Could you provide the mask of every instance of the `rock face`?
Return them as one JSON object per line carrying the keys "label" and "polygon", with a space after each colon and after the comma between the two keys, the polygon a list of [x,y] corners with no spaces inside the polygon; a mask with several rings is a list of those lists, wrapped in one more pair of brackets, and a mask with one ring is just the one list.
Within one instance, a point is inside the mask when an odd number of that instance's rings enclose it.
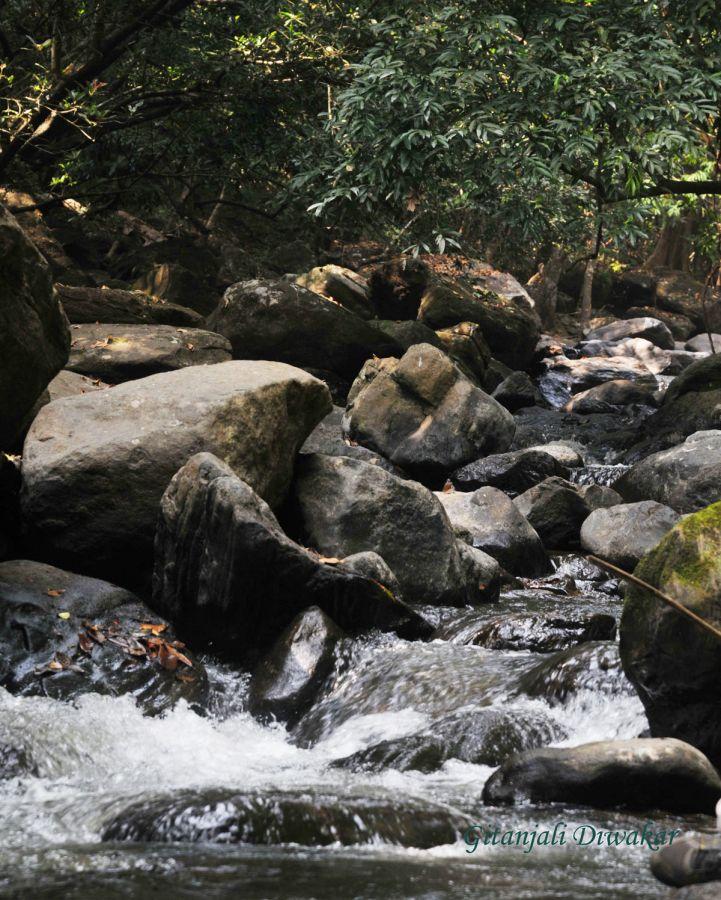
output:
{"label": "rock face", "polygon": [[491,455],[468,464],[452,473],[451,480],[458,490],[472,490],[486,486],[496,487],[514,496],[550,477],[557,476],[565,478],[569,476],[569,470],[552,455],[541,450],[524,449],[506,453]]}
{"label": "rock face", "polygon": [[249,708],[254,715],[266,718],[273,718],[291,725],[296,723],[313,701],[318,691],[334,667],[334,649],[344,635],[334,622],[317,607],[311,607],[296,617],[253,673],[250,685]]}
{"label": "rock face", "polygon": [[546,548],[560,550],[578,547],[581,527],[590,512],[590,508],[573,484],[559,477],[550,477],[539,484],[527,490],[513,501],[519,511],[528,521],[538,534]]}
{"label": "rock face", "polygon": [[291,282],[255,280],[237,283],[228,288],[216,310],[208,317],[207,327],[230,339],[235,359],[273,359],[299,366],[329,371],[348,378],[355,377],[365,360],[375,355],[383,357],[400,354],[400,346],[354,313],[311,291]]}
{"label": "rock face", "polygon": [[72,371],[101,378],[107,382],[115,384],[124,381],[198,365],[206,365],[229,361],[233,355],[230,341],[217,334],[196,328],[177,328],[166,325],[124,325],[83,324],[71,326],[71,349],[67,367]]}
{"label": "rock face", "polygon": [[317,267],[296,278],[296,283],[305,288],[328,297],[362,318],[366,319],[373,318],[374,310],[370,301],[368,284],[365,278],[353,271],[334,264],[330,264],[321,267]]}
{"label": "rock face", "polygon": [[283,364],[268,362],[230,362],[212,366],[193,367],[124,384],[117,387],[51,403],[40,411],[26,439],[23,464],[23,516],[45,558],[84,573],[104,576],[126,584],[129,577],[150,571],[153,538],[159,501],[171,477],[193,454],[205,449],[218,455],[273,505],[280,503],[289,485],[295,454],[309,432],[332,407],[327,388],[311,375]]}
{"label": "rock face", "polygon": [[[156,714],[169,708],[180,699],[202,707],[207,693],[207,679],[202,665],[187,648],[181,645],[176,649],[172,629],[128,591],[107,582],[81,576],[33,561],[15,560],[0,563],[0,683],[12,693],[27,696],[46,696],[69,702],[88,692],[117,696],[131,694],[147,713]],[[141,629],[151,623],[157,633]]]}
{"label": "rock face", "polygon": [[[677,737],[690,742],[704,751],[717,766],[721,763],[721,685],[718,674],[721,669],[721,642],[648,592],[631,585],[627,591],[621,626],[621,655],[625,671],[637,690],[646,710],[652,735]],[[717,503],[682,520],[666,536],[639,564],[635,574],[719,628],[718,599],[721,588],[721,503]]]}
{"label": "rock face", "polygon": [[301,611],[316,605],[343,629],[355,632],[374,627],[416,637],[424,630],[425,622],[378,583],[320,559],[291,540],[283,532],[268,505],[226,465],[207,452],[192,457],[173,478],[162,498],[155,545],[155,567],[153,577],[153,605],[196,642],[242,662],[271,644]]}
{"label": "rock face", "polygon": [[421,344],[410,348],[396,365],[379,373],[354,396],[347,410],[347,429],[350,438],[378,452],[419,479],[432,483],[442,482],[448,473],[464,463],[483,455],[507,449],[513,439],[515,425],[509,413],[466,378],[443,352],[429,345]]}
{"label": "rock face", "polygon": [[666,505],[681,513],[693,512],[721,499],[721,431],[703,431],[691,435],[681,445],[650,455],[632,467],[614,484],[614,488],[628,501],[650,499]]}
{"label": "rock face", "polygon": [[451,491],[435,493],[446,512],[457,537],[494,558],[511,574],[532,577],[548,573],[551,567],[549,558],[538,535],[504,492],[493,487],[485,487],[472,492]]}
{"label": "rock face", "polygon": [[12,449],[33,406],[49,382],[66,363],[70,344],[68,322],[53,292],[50,269],[41,254],[26,236],[12,215],[0,206],[0,449]]}
{"label": "rock face", "polygon": [[299,458],[294,491],[304,534],[309,544],[327,556],[342,557],[370,549],[380,554],[396,576],[407,601],[452,605],[475,604],[498,598],[499,568],[494,559],[456,539],[442,505],[431,492],[416,482],[402,480],[376,467],[357,460],[313,454]]}
{"label": "rock face", "polygon": [[663,349],[674,350],[674,337],[667,325],[655,318],[644,317],[619,321],[594,329],[587,334],[587,340],[617,341],[627,338],[643,338]]}
{"label": "rock face", "polygon": [[636,503],[615,505],[594,510],[583,523],[580,536],[582,547],[593,554],[631,572],[641,558],[659,542],[662,538],[679,520],[679,515],[673,509],[653,501],[643,501]]}
{"label": "rock face", "polygon": [[558,802],[603,808],[660,809],[678,813],[712,813],[721,791],[721,779],[707,758],[695,748],[679,740],[650,738],[599,742],[564,749],[546,748],[531,750],[511,757],[490,777],[482,792],[485,804],[511,804],[527,799],[535,803]]}
{"label": "rock face", "polygon": [[59,283],[56,287],[57,295],[70,322],[76,324],[103,322],[117,324],[154,324],[181,327],[201,327],[203,322],[201,314],[191,309],[174,304],[160,298],[152,298],[142,292],[105,288],[65,285]]}

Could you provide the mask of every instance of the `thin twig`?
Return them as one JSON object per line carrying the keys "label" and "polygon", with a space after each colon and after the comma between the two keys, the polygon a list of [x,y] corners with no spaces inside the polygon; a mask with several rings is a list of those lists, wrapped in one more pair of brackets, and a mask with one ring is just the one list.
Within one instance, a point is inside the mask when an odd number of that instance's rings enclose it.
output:
{"label": "thin twig", "polygon": [[593,555],[588,555],[587,559],[597,566],[619,576],[641,588],[650,592],[680,613],[691,620],[721,641],[721,632],[710,623],[689,609],[678,601],[665,594],[658,589],[633,574],[627,572],[620,568]]}

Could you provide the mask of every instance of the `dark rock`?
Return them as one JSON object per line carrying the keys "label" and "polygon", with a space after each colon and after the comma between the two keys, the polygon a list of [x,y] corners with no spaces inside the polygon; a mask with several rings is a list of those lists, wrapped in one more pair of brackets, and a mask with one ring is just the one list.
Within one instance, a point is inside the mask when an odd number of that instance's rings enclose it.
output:
{"label": "dark rock", "polygon": [[671,383],[664,397],[664,405],[669,405],[687,394],[692,393],[696,394],[710,392],[715,394],[721,390],[721,354],[717,354],[706,357],[695,362],[687,368]]}
{"label": "dark rock", "polygon": [[[657,879],[667,885],[678,888],[687,885],[694,885],[721,881],[721,834],[688,834],[670,842],[651,856],[651,871]],[[689,892],[674,892],[673,897],[688,900],[692,898],[718,900],[719,884],[709,884],[706,889],[700,889]]]}
{"label": "dark rock", "polygon": [[528,696],[542,698],[552,706],[561,705],[581,692],[592,692],[612,696],[633,695],[634,689],[623,673],[618,647],[615,643],[589,641],[561,652],[542,662],[521,677],[518,686],[519,692]]}
{"label": "dark rock", "polygon": [[10,557],[15,554],[18,539],[20,535],[20,499],[21,477],[19,460],[11,458],[0,452],[0,560]]}
{"label": "dark rock", "polygon": [[497,386],[492,394],[493,398],[512,413],[522,408],[542,404],[543,400],[541,394],[529,376],[524,372],[514,372]]}
{"label": "dark rock", "polygon": [[217,334],[196,328],[177,328],[166,325],[125,325],[83,324],[71,326],[71,349],[67,368],[72,371],[101,378],[113,384],[192,366],[205,365],[229,361],[233,355],[230,341]]}
{"label": "dark rock", "polygon": [[442,350],[442,345],[435,331],[417,320],[405,320],[401,321],[387,320],[372,320],[370,323],[372,327],[380,331],[388,338],[400,346],[403,352],[407,351],[411,346],[418,344],[430,344]]}
{"label": "dark rock", "polygon": [[315,425],[332,408],[326,387],[300,370],[274,362],[229,362],[211,366],[193,367],[122,384],[114,388],[51,403],[40,411],[27,437],[23,462],[23,518],[44,558],[87,574],[102,575],[124,584],[150,573],[153,537],[159,501],[174,472],[194,453],[206,449],[224,460],[271,504],[278,505],[286,493],[298,448]]}
{"label": "dark rock", "polygon": [[344,557],[366,550],[375,551],[385,560],[400,583],[404,598],[411,602],[424,602],[442,605],[462,605],[496,600],[499,589],[499,568],[495,560],[457,540],[442,505],[431,492],[418,483],[399,479],[381,469],[358,460],[314,454],[300,457],[294,489],[305,540],[326,556]]}
{"label": "dark rock", "polygon": [[586,334],[586,340],[617,341],[627,338],[643,338],[663,349],[674,350],[674,338],[669,328],[660,319],[649,317],[619,320],[611,324],[594,329]]}
{"label": "dark rock", "polygon": [[185,792],[176,796],[140,801],[117,815],[103,827],[102,840],[171,843],[255,844],[260,845],[294,844],[307,847],[371,844],[383,841],[410,847],[426,848],[454,843],[471,822],[454,810],[436,803],[406,797],[397,801],[360,794],[333,794],[268,790],[260,792],[234,793],[226,789],[199,793]]}
{"label": "dark rock", "polygon": [[369,319],[376,313],[370,300],[368,283],[364,277],[353,271],[334,264],[329,264],[324,266],[315,268],[295,279],[296,283],[303,287],[322,295],[328,297],[362,318]]}
{"label": "dark rock", "polygon": [[365,360],[375,355],[385,357],[400,354],[400,346],[354,313],[315,293],[290,282],[255,280],[237,283],[228,288],[214,313],[208,317],[207,327],[229,339],[232,345],[234,357],[238,359],[272,359],[303,367],[309,367],[331,371],[348,378],[355,377]]}
{"label": "dark rock", "polygon": [[641,306],[654,303],[656,288],[657,276],[651,273],[637,269],[629,269],[617,276],[613,284],[612,298],[615,305],[622,307]]}
{"label": "dark rock", "polygon": [[547,574],[551,569],[550,560],[538,535],[504,492],[492,487],[485,487],[473,492],[440,492],[436,494],[445,509],[456,536],[472,546],[483,551],[495,559],[511,574],[531,577]]}
{"label": "dark rock", "polygon": [[372,270],[369,279],[371,300],[380,319],[416,319],[422,296],[429,282],[433,277],[426,263],[418,259],[401,257],[384,263]]}
{"label": "dark rock", "polygon": [[346,631],[357,632],[376,627],[410,637],[427,636],[429,629],[424,620],[377,582],[358,575],[299,546],[284,534],[268,505],[226,465],[207,452],[193,456],[173,478],[162,499],[155,546],[155,568],[153,578],[153,605],[199,645],[209,646],[241,662],[270,645],[301,611],[315,605]]}
{"label": "dark rock", "polygon": [[652,454],[634,465],[615,482],[614,487],[627,501],[654,500],[664,504],[681,513],[693,512],[721,499],[721,431],[702,431],[691,435],[679,446]]}
{"label": "dark rock", "polygon": [[616,409],[635,405],[639,405],[652,407],[656,405],[655,394],[655,386],[622,379],[615,379],[573,395],[564,407],[564,411],[580,414],[588,414],[610,412]]}
{"label": "dark rock", "polygon": [[262,718],[272,718],[293,725],[312,704],[323,683],[333,669],[335,647],[345,634],[317,607],[310,607],[295,618],[253,672],[250,684],[249,707],[253,714]]}
{"label": "dark rock", "polygon": [[522,449],[506,453],[496,454],[472,462],[453,472],[450,477],[453,484],[459,490],[474,490],[481,487],[490,486],[499,488],[511,496],[515,496],[536,485],[545,479],[553,476],[568,477],[570,471],[552,455],[542,450]]}
{"label": "dark rock", "polygon": [[547,549],[558,550],[571,549],[579,546],[580,528],[590,512],[589,507],[574,485],[560,477],[550,477],[519,495],[514,501],[517,508],[536,531]]}
{"label": "dark rock", "polygon": [[[515,417],[517,427],[514,447],[537,448],[551,453],[551,448],[570,444],[573,448],[583,453],[585,448],[591,448],[594,452],[619,453],[629,448],[639,440],[638,416],[634,415],[625,419],[621,413],[581,415],[560,410],[532,407],[518,412]],[[563,465],[570,465],[563,459]]]}
{"label": "dark rock", "polygon": [[295,273],[307,271],[315,266],[316,260],[314,251],[305,241],[298,239],[282,243],[275,247],[268,256],[267,262],[274,271],[281,273]]}
{"label": "dark rock", "polygon": [[572,748],[539,748],[516,755],[505,761],[484,785],[483,799],[486,804],[512,804],[526,799],[533,803],[559,802],[600,808],[661,809],[677,813],[711,813],[721,792],[721,779],[707,758],[695,748],[679,740],[650,738],[589,743]]}
{"label": "dark rock", "polygon": [[[203,666],[185,646],[178,645],[178,652],[193,665],[188,667],[174,651],[175,635],[170,627],[129,592],[109,583],[77,575],[33,561],[14,560],[0,564],[0,683],[11,693],[26,696],[48,696],[55,699],[71,701],[88,692],[117,696],[129,694],[150,714],[160,714],[182,699],[202,709],[207,695],[207,680]],[[142,629],[149,624],[155,626],[158,634]]]}
{"label": "dark rock", "polygon": [[482,387],[484,383],[487,368],[491,358],[491,354],[480,327],[476,324],[471,322],[465,322],[436,332],[437,338],[443,350],[472,381]]}
{"label": "dark rock", "polygon": [[341,407],[334,407],[333,411],[326,416],[316,427],[307,438],[301,449],[302,453],[321,453],[332,456],[344,456],[364,461],[377,466],[400,477],[406,477],[402,471],[379,454],[353,442],[344,436],[341,424],[345,414],[345,409]]}
{"label": "dark rock", "polygon": [[447,474],[460,465],[485,454],[508,449],[516,427],[510,414],[463,375],[443,352],[429,345],[413,346],[393,368],[380,372],[356,393],[352,390],[346,418],[348,437],[378,452],[415,477],[433,484],[442,484]]}
{"label": "dark rock", "polygon": [[488,364],[483,385],[484,390],[490,394],[507,378],[511,376],[515,371],[511,368],[495,358],[491,358]]}
{"label": "dark rock", "polygon": [[642,501],[637,503],[621,504],[594,510],[583,523],[580,536],[582,547],[591,553],[629,571],[633,570],[641,558],[659,542],[662,538],[679,520],[679,515],[673,509],[653,501]]}
{"label": "dark rock", "polygon": [[193,271],[178,263],[164,262],[156,265],[135,282],[134,287],[153,297],[194,310],[203,315],[211,314],[218,302],[218,296],[208,284]]}
{"label": "dark rock", "polygon": [[[706,753],[715,765],[721,764],[721,683],[717,675],[721,669],[721,642],[647,591],[631,584],[627,590],[621,626],[621,655],[625,672],[636,688],[644,705],[653,735],[677,737],[689,741]],[[718,600],[721,589],[721,502],[711,506],[681,520],[639,564],[635,572],[637,576],[718,627]]]}
{"label": "dark rock", "polygon": [[704,313],[704,308],[698,298],[703,295],[705,288],[703,283],[695,279],[690,275],[681,271],[666,270],[658,273],[656,288],[656,304],[666,310],[684,315],[693,321],[699,331],[703,330],[708,326],[712,331],[721,331],[721,313],[718,302],[719,293],[715,290],[706,306],[706,317]]}
{"label": "dark rock", "polygon": [[656,389],[656,379],[645,363],[631,357],[623,356],[596,356],[585,358],[573,359],[557,356],[543,361],[544,371],[539,380],[539,387],[544,397],[554,405],[564,405],[573,395],[612,380],[628,380],[642,383]]}
{"label": "dark rock", "polygon": [[203,323],[203,316],[194,310],[169,302],[160,298],[152,298],[140,291],[130,291],[106,288],[75,286],[56,284],[57,295],[70,322],[74,324],[96,323],[166,325],[180,327],[201,327]]}
{"label": "dark rock", "polygon": [[341,562],[343,569],[378,582],[389,590],[398,601],[403,599],[400,584],[392,571],[380,555],[372,551],[363,551],[343,558]]}
{"label": "dark rock", "polygon": [[14,450],[35,403],[50,381],[64,366],[68,357],[70,342],[67,320],[53,291],[50,270],[45,260],[6,209],[0,205],[0,449]]}
{"label": "dark rock", "polygon": [[38,774],[38,770],[27,751],[22,747],[17,747],[10,744],[0,743],[0,783],[7,780],[19,777]]}

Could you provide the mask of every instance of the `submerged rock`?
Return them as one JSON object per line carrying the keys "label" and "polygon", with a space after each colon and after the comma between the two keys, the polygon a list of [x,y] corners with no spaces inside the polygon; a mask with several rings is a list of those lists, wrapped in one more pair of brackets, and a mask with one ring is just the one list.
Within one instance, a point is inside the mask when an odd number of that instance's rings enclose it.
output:
{"label": "submerged rock", "polygon": [[128,807],[103,827],[102,841],[121,841],[177,843],[259,844],[263,845],[292,844],[312,847],[340,844],[344,846],[375,843],[382,841],[409,847],[427,848],[454,843],[470,823],[459,811],[442,805],[406,797],[396,800],[380,796],[279,791],[234,792],[226,790],[201,792],[185,792],[175,796],[145,800]]}
{"label": "submerged rock", "polygon": [[613,643],[599,641],[586,643],[561,652],[535,666],[520,679],[518,687],[520,693],[533,697],[544,698],[551,706],[562,704],[582,691],[590,691],[608,695],[630,695],[634,693],[633,687],[624,675],[617,645]]}
{"label": "submerged rock", "polygon": [[624,503],[594,510],[583,523],[581,530],[581,544],[584,549],[597,556],[631,572],[641,558],[659,542],[662,538],[679,520],[679,514],[667,506],[651,501],[642,501],[637,503],[628,504]]}

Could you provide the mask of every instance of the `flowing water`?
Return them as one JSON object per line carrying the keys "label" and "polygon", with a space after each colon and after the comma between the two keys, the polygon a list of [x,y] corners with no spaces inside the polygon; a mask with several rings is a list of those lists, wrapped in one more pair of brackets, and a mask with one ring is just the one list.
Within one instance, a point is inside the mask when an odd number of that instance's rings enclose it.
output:
{"label": "flowing water", "polygon": [[[455,712],[462,718],[490,706],[522,721],[533,715],[551,723],[561,744],[638,736],[647,726],[640,703],[618,668],[598,666],[599,653],[615,654],[613,643],[594,645],[581,674],[577,672],[559,693],[550,674],[535,677],[536,691],[523,692],[524,676],[552,656],[530,651],[491,650],[467,644],[469,617],[495,616],[498,612],[547,613],[568,618],[598,612],[620,615],[619,586],[578,558],[558,560],[555,574],[506,593],[499,603],[471,614],[468,610],[426,610],[450,639],[411,643],[390,635],[373,635],[340,646],[336,672],[309,714],[292,735],[279,725],[261,726],[244,709],[248,678],[211,664],[215,692],[211,715],[201,716],[182,704],[161,718],[145,718],[129,699],[88,694],[73,706],[44,698],[16,698],[0,690],[0,742],[25,749],[37,771],[0,785],[0,895],[9,897],[148,898],[166,897],[423,898],[487,897],[492,898],[651,898],[662,893],[648,870],[649,851],[638,847],[590,848],[576,845],[537,847],[530,854],[517,847],[479,845],[473,854],[461,839],[425,850],[403,848],[377,838],[362,846],[261,846],[196,843],[102,843],[102,826],[136,800],[185,790],[300,791],[312,803],[319,796],[381,797],[401,805],[411,798],[443,804],[457,819],[460,834],[467,814],[474,822],[517,830],[566,824],[568,833],[581,824],[618,828],[668,820],[663,814],[645,816],[549,806],[496,809],[482,806],[481,790],[493,768],[452,759],[430,774],[386,768],[373,772],[352,771],[333,763],[382,741],[427,731],[439,717]],[[672,819],[683,831],[705,823],[698,819]]]}

